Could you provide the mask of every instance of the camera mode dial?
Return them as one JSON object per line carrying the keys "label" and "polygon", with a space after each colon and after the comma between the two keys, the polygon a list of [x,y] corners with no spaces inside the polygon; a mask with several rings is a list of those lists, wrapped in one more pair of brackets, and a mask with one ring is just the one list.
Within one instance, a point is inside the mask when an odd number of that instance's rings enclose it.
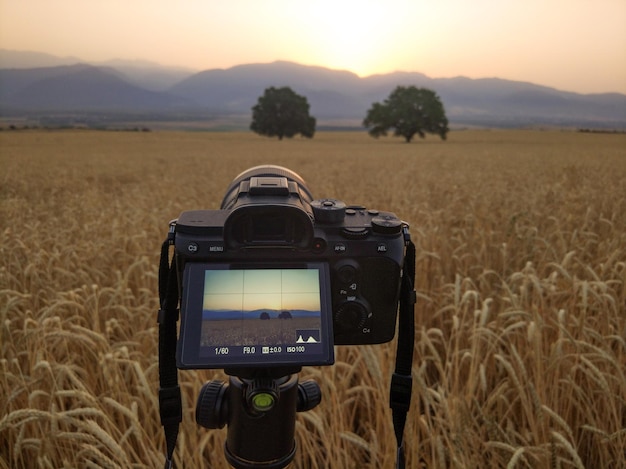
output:
{"label": "camera mode dial", "polygon": [[345,216],[346,205],[341,201],[334,199],[319,199],[311,202],[311,206],[313,210],[314,217],[317,222],[330,224],[341,223]]}
{"label": "camera mode dial", "polygon": [[386,235],[394,235],[398,234],[402,232],[402,222],[397,218],[391,215],[380,215],[375,217],[371,220],[372,230],[376,233]]}

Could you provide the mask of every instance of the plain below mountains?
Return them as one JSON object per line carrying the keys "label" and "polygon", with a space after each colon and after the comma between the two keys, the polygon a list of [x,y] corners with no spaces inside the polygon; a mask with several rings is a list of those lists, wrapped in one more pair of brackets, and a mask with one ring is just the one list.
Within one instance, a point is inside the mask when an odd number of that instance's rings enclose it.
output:
{"label": "plain below mountains", "polygon": [[[285,315],[283,311],[268,309],[258,309],[249,311],[231,310],[203,310],[203,320],[231,320],[254,319],[261,319],[264,317],[267,319],[273,319],[286,318],[280,314]],[[303,310],[298,309],[294,310],[288,310],[288,318],[319,318],[321,313],[318,311]]]}
{"label": "plain below mountains", "polygon": [[143,119],[173,120],[188,119],[192,116],[250,116],[252,108],[267,87],[289,86],[297,93],[307,97],[311,113],[319,122],[343,122],[358,128],[372,102],[382,102],[397,85],[411,85],[430,88],[440,95],[451,125],[512,126],[531,126],[550,125],[626,129],[626,95],[617,93],[593,94],[578,94],[534,84],[495,78],[473,79],[463,77],[449,78],[432,78],[420,73],[399,72],[362,78],[350,72],[280,61],[267,64],[251,64],[196,72],[148,63],[111,62],[97,65],[81,63],[28,67],[37,61],[17,63],[4,59],[8,54],[0,53],[0,107],[0,116],[7,117],[59,115],[81,115],[111,113],[139,116]]}

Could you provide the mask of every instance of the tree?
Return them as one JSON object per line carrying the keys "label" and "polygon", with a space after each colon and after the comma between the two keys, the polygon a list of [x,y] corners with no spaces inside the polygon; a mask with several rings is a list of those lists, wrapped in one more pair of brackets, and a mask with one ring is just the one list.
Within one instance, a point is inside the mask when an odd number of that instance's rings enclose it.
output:
{"label": "tree", "polygon": [[316,119],[309,115],[309,105],[306,97],[300,96],[288,87],[277,88],[271,87],[266,89],[263,96],[259,97],[258,102],[252,109],[253,113],[250,129],[258,134],[273,137],[277,136],[281,141],[285,136],[290,138],[299,133],[304,137],[312,138],[315,132]]}
{"label": "tree", "polygon": [[368,132],[372,137],[386,136],[389,129],[394,129],[394,136],[403,136],[407,143],[411,141],[414,135],[418,134],[421,138],[425,138],[425,132],[436,134],[444,141],[449,130],[444,108],[439,97],[434,91],[424,88],[398,86],[383,103],[374,103],[368,111],[363,123],[366,128],[370,128]]}

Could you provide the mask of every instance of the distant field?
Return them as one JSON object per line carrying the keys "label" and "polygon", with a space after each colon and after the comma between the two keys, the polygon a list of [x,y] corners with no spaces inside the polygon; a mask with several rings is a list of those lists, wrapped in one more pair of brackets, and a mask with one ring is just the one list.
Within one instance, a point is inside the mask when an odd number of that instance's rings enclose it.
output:
{"label": "distant field", "polygon": [[314,318],[273,319],[264,320],[257,319],[227,320],[202,320],[201,346],[213,346],[274,345],[281,344],[294,345],[298,337],[295,331],[305,329],[320,329],[320,318]]}
{"label": "distant field", "polygon": [[[431,137],[408,145],[394,138],[375,140],[362,133],[318,133],[314,139],[270,140],[248,133],[2,131],[0,143],[0,468],[162,467],[165,445],[158,413],[157,276],[159,250],[169,222],[184,210],[219,207],[225,188],[238,173],[256,164],[283,164],[301,175],[317,197],[331,197],[395,213],[410,224],[417,250],[417,295],[413,401],[406,430],[407,468],[621,468],[626,450],[626,136],[550,131],[452,131],[447,142]],[[298,449],[293,468],[391,468],[395,459],[395,444],[387,396],[396,343],[375,346],[337,347],[335,366],[305,369],[300,377],[319,381],[324,399],[315,410],[297,415]],[[181,371],[184,419],[175,455],[176,468],[227,468],[222,451],[226,430],[206,431],[196,426],[194,416],[197,393],[206,380],[222,376],[218,371]]]}

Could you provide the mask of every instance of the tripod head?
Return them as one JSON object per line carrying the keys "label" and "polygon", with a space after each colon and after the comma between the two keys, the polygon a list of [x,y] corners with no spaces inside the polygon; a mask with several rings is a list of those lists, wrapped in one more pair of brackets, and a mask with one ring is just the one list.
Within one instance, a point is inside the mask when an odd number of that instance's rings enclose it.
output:
{"label": "tripod head", "polygon": [[218,429],[228,425],[227,439],[224,448],[226,460],[236,469],[250,469],[254,468],[279,469],[286,467],[295,457],[296,445],[294,437],[296,412],[305,412],[315,407],[321,402],[321,390],[315,381],[309,380],[299,383],[297,373],[285,374],[288,370],[255,370],[251,373],[230,371],[241,376],[230,375],[228,384],[218,380],[209,381],[201,388],[196,405],[196,421],[199,425],[209,429]]}

